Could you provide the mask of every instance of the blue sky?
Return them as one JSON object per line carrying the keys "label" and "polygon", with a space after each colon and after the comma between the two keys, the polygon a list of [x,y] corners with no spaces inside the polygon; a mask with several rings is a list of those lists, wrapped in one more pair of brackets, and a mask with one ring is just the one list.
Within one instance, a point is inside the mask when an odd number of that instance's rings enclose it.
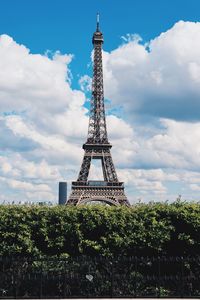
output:
{"label": "blue sky", "polygon": [[[88,123],[88,113],[92,64],[91,60],[92,44],[91,39],[96,26],[96,13],[100,12],[100,27],[103,32],[105,41],[103,54],[105,95],[108,114],[107,121],[110,140],[113,145],[112,154],[120,180],[125,182],[126,191],[131,203],[136,202],[139,198],[148,201],[152,200],[163,201],[168,199],[172,201],[179,195],[188,200],[199,200],[200,182],[200,26],[199,20],[200,2],[196,0],[98,0],[72,1],[60,0],[54,1],[0,0],[1,17],[0,22],[0,133],[1,137],[0,150],[0,201],[37,201],[46,200],[57,201],[58,181],[67,180],[70,190],[70,182],[76,179],[80,168],[83,152],[81,148],[86,138]],[[94,165],[90,174],[91,178],[101,179],[102,174]]]}
{"label": "blue sky", "polygon": [[0,26],[1,32],[10,35],[18,42],[24,44],[30,49],[32,53],[43,53],[48,49],[54,51],[58,50],[64,53],[73,53],[75,57],[71,65],[72,70],[75,77],[74,84],[76,84],[76,74],[84,73],[90,59],[91,43],[91,39],[95,26],[96,12],[100,13],[101,28],[104,34],[105,42],[104,49],[110,51],[119,45],[121,36],[130,33],[137,33],[142,37],[144,42],[150,40],[171,27],[179,20],[192,21],[199,21],[199,16],[200,4],[198,0],[129,0],[84,0],[86,1],[76,0],[72,1],[60,0],[56,1],[52,0],[33,1],[29,0],[1,0],[0,6],[1,10]]}

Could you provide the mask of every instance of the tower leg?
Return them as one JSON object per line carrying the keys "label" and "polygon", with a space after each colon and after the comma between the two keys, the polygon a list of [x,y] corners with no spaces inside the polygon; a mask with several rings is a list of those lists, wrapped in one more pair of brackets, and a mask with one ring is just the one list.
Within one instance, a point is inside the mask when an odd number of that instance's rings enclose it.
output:
{"label": "tower leg", "polygon": [[80,172],[78,177],[78,181],[87,181],[87,180],[89,173],[91,162],[91,156],[84,155],[84,157],[82,163]]}

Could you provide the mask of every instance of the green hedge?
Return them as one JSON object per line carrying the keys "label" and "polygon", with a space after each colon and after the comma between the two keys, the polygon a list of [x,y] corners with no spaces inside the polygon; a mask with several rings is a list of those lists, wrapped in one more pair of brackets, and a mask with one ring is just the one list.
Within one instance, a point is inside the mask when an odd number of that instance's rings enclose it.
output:
{"label": "green hedge", "polygon": [[71,207],[55,206],[57,207],[17,206],[0,206],[0,255],[44,256],[48,255],[61,256],[96,255],[112,256],[127,255],[135,256],[170,255],[170,256],[181,255],[200,255],[200,204],[177,201],[171,204],[162,203],[138,204],[130,208],[122,207],[93,206]]}

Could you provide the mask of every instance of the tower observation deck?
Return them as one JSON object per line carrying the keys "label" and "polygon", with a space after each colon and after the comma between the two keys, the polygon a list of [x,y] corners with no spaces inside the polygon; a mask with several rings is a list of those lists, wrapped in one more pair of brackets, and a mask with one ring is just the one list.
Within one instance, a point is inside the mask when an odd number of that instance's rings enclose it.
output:
{"label": "tower observation deck", "polygon": [[[110,150],[112,146],[108,140],[104,102],[103,70],[102,63],[102,46],[104,41],[102,33],[99,28],[99,15],[97,15],[97,23],[96,30],[93,35],[92,41],[94,49],[93,76],[92,81],[92,92],[90,104],[90,111],[88,133],[86,143],[83,144],[84,155],[77,181],[73,181],[71,193],[66,203],[68,205],[79,205],[94,201],[106,203],[112,205],[124,205],[128,206],[130,205],[124,192],[124,182],[119,182],[112,158]],[[101,181],[88,180],[89,173],[92,159],[96,159],[101,160],[101,164],[103,172],[103,180]]]}

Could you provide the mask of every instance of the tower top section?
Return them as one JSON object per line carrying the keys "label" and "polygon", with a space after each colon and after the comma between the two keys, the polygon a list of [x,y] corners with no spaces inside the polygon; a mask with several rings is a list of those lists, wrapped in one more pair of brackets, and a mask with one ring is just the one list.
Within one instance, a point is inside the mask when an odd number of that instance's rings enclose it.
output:
{"label": "tower top section", "polygon": [[93,35],[92,43],[95,44],[103,44],[104,40],[103,39],[103,35],[100,30],[99,25],[99,18],[100,20],[99,15],[99,13],[97,13],[96,24],[96,30]]}
{"label": "tower top section", "polygon": [[94,51],[93,66],[92,91],[90,106],[90,117],[89,122],[87,142],[83,146],[85,150],[90,145],[101,145],[101,147],[106,144],[108,147],[112,147],[108,142],[105,114],[104,101],[103,73],[102,58],[102,53],[103,35],[99,28],[99,14],[97,14],[96,30],[93,35],[93,39],[92,39]]}

